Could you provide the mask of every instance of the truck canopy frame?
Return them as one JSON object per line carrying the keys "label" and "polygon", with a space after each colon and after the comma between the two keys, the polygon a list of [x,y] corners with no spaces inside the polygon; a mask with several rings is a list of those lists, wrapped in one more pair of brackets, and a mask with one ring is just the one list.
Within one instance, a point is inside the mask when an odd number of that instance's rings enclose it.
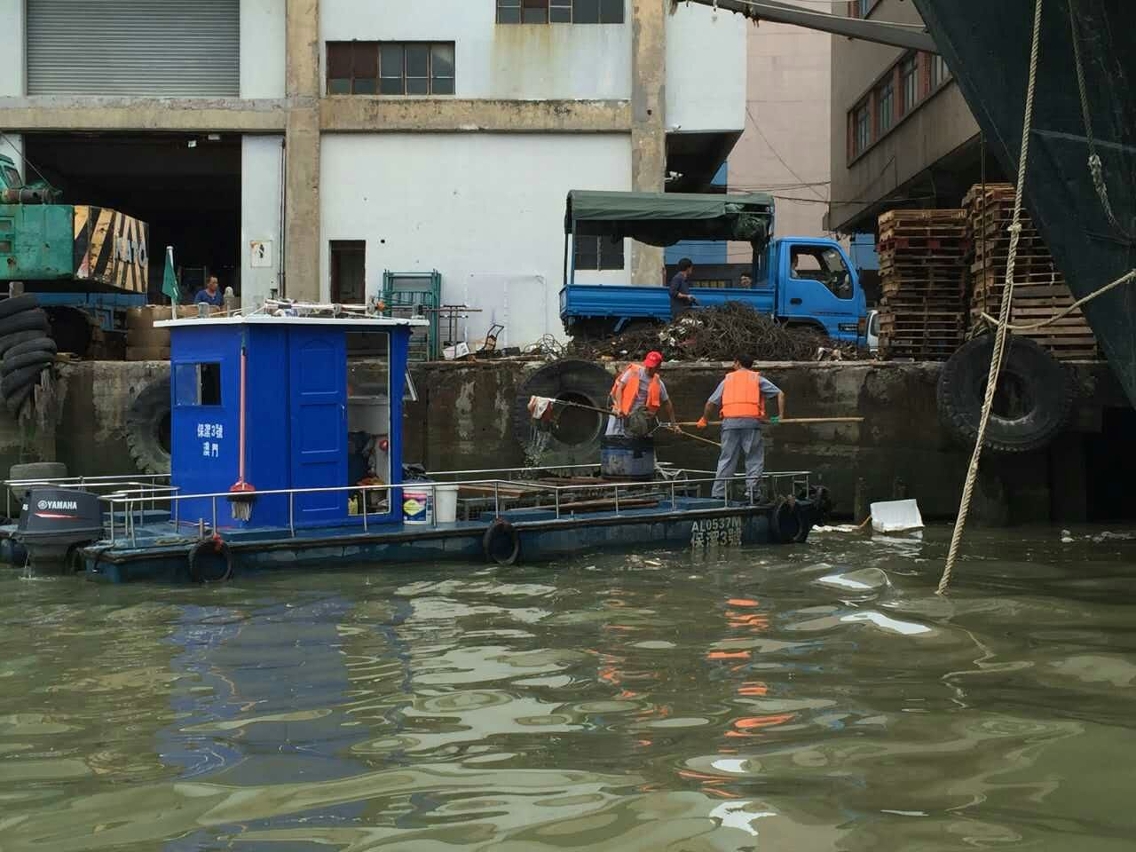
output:
{"label": "truck canopy frame", "polygon": [[565,221],[565,235],[606,237],[615,240],[629,238],[651,245],[665,247],[686,240],[737,240],[749,242],[757,249],[763,249],[773,233],[774,201],[769,194],[699,194],[612,192],[573,190],[568,194]]}

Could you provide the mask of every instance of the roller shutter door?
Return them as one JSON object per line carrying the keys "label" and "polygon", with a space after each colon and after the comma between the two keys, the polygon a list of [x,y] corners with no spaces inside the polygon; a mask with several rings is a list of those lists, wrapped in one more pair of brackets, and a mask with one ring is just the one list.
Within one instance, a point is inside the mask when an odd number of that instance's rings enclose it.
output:
{"label": "roller shutter door", "polygon": [[27,89],[30,95],[82,95],[188,97],[239,97],[239,0],[27,0]]}

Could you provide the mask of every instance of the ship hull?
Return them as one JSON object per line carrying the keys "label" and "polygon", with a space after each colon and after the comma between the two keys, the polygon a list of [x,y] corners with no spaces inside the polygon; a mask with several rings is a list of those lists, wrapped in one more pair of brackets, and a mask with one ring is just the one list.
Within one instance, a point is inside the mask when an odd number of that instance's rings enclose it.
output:
{"label": "ship hull", "polygon": [[[1084,297],[1136,268],[1136,92],[1129,84],[1136,81],[1136,5],[1118,0],[1045,0],[1035,101],[1025,187],[1026,204],[1076,298]],[[1028,80],[1034,5],[1030,0],[914,0],[987,140],[988,147],[1010,175],[1017,175]],[[1126,284],[1086,304],[1084,314],[1130,401],[1136,406],[1136,284]],[[1078,83],[1069,3],[1074,4],[1091,129],[1113,215],[1110,220],[1089,169],[1090,145]]]}

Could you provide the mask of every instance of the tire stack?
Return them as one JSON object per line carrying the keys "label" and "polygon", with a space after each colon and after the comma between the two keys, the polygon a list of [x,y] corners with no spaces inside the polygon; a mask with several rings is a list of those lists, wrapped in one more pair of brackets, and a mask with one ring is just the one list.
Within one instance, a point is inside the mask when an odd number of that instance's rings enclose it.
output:
{"label": "tire stack", "polygon": [[0,394],[9,413],[17,418],[33,398],[35,388],[39,385],[43,372],[49,369],[54,361],[57,349],[56,343],[49,335],[49,321],[34,295],[27,294],[0,300]]}

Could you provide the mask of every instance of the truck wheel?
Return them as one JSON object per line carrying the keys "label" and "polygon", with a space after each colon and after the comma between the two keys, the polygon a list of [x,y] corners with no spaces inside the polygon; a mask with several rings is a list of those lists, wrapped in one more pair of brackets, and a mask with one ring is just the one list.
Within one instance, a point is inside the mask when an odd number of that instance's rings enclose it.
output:
{"label": "truck wheel", "polygon": [[[535,372],[520,389],[514,405],[514,434],[523,447],[531,440],[533,425],[527,406],[531,396],[549,397],[602,409],[608,409],[613,376],[595,363],[570,359],[551,363]],[[598,413],[566,407],[559,415],[548,444],[538,463],[546,467],[564,467],[598,463],[600,443],[606,424],[606,417]]]}
{"label": "truck wheel", "polygon": [[134,461],[140,471],[149,474],[162,474],[170,472],[170,425],[171,409],[170,398],[171,392],[169,379],[163,379],[154,382],[145,388],[136,396],[127,413],[126,422],[126,434],[129,450]]}
{"label": "truck wheel", "polygon": [[[994,452],[1017,453],[1039,449],[1049,444],[1066,426],[1072,413],[1074,390],[1073,382],[1062,364],[1040,345],[1030,339],[1012,336],[1008,340],[997,393],[987,429],[985,446]],[[937,388],[938,413],[946,430],[963,442],[973,444],[977,437],[994,340],[994,334],[987,334],[965,344],[943,365]]]}
{"label": "truck wheel", "polygon": [[16,333],[35,330],[45,334],[49,327],[47,315],[39,308],[31,310],[24,310],[18,313],[0,319],[0,339]]}
{"label": "truck wheel", "polygon": [[0,365],[0,375],[7,376],[21,369],[38,365],[44,368],[53,363],[55,357],[53,353],[41,350],[28,352],[14,357],[6,355]]}
{"label": "truck wheel", "polygon": [[0,318],[11,316],[24,311],[34,309],[39,307],[38,298],[32,294],[24,294],[13,297],[9,297],[0,301]]}

